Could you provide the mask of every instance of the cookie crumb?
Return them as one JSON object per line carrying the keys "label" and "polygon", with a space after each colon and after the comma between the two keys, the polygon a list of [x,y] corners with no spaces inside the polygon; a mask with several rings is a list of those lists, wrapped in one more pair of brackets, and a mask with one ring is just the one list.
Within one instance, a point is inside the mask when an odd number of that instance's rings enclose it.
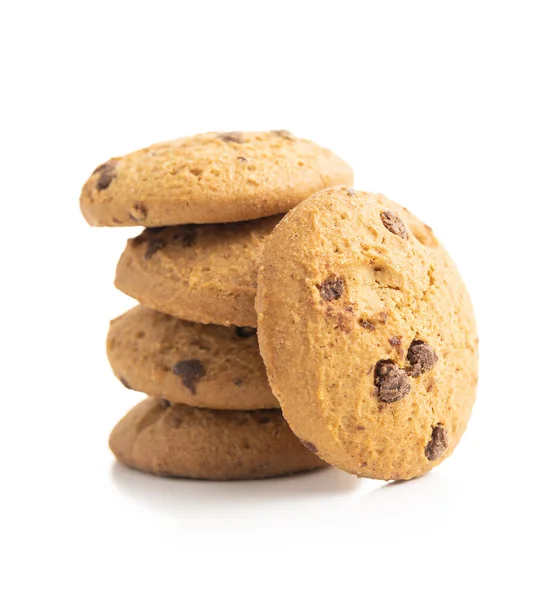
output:
{"label": "cookie crumb", "polygon": [[345,191],[348,196],[352,197],[356,195],[356,191],[352,188],[347,188]]}
{"label": "cookie crumb", "polygon": [[407,353],[407,359],[410,363],[412,367],[410,371],[410,375],[415,378],[416,378],[432,369],[438,360],[438,356],[431,346],[420,340],[413,340]]}
{"label": "cookie crumb", "polygon": [[404,239],[408,239],[408,231],[405,225],[398,215],[391,211],[383,211],[380,215],[383,224],[387,230],[396,235]]}
{"label": "cookie crumb", "polygon": [[448,437],[446,429],[442,424],[438,424],[433,428],[430,440],[425,449],[425,456],[430,461],[436,460],[442,456],[448,447]]}
{"label": "cookie crumb", "polygon": [[345,281],[343,277],[338,277],[334,275],[331,275],[324,280],[321,284],[317,284],[317,288],[319,289],[321,297],[327,302],[339,299],[343,294],[345,290]]}
{"label": "cookie crumb", "polygon": [[396,365],[390,360],[380,360],[376,365],[374,371],[374,381],[377,388],[378,397],[380,401],[388,403],[395,402],[405,397],[410,392],[411,388],[407,373]]}
{"label": "cookie crumb", "polygon": [[174,375],[180,376],[182,380],[182,384],[194,395],[196,395],[196,384],[205,374],[205,369],[200,360],[194,359],[190,359],[177,362],[172,369]]}

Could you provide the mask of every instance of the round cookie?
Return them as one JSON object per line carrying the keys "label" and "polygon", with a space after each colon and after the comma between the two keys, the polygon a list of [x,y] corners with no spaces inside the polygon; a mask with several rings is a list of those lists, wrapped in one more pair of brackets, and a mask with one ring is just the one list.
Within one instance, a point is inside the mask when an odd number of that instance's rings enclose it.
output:
{"label": "round cookie", "polygon": [[114,373],[126,387],[140,391],[152,396],[168,398],[172,403],[182,403],[205,408],[244,410],[275,408],[279,407],[268,383],[263,362],[259,352],[255,329],[247,327],[225,327],[218,325],[206,325],[181,320],[138,305],[111,322],[107,342],[107,352],[109,361]]}
{"label": "round cookie", "polygon": [[144,305],[179,318],[197,322],[256,327],[255,297],[257,281],[257,271],[265,240],[282,217],[273,216],[258,220],[228,224],[204,225],[189,225],[146,230],[136,238],[129,240],[127,246],[118,263],[115,284],[118,289],[136,299]]}
{"label": "round cookie", "polygon": [[266,244],[259,273],[257,300],[259,344],[272,388],[293,431],[311,449],[328,462],[359,476],[386,480],[409,479],[424,474],[451,454],[467,425],[476,393],[478,360],[476,327],[469,295],[453,263],[428,226],[400,206],[379,195],[357,192],[346,187],[322,191],[293,209],[276,228]]}
{"label": "round cookie", "polygon": [[337,184],[352,185],[353,175],[351,168],[332,152],[309,141],[297,138],[285,130],[257,133],[208,133],[157,144],[109,161],[99,166],[84,185],[80,198],[80,206],[84,217],[93,226],[128,226],[139,225],[150,227],[195,223],[218,223],[248,220],[285,212],[315,192]]}
{"label": "round cookie", "polygon": [[147,398],[127,413],[113,429],[109,442],[110,448],[119,461],[130,467],[153,474],[215,480],[256,479],[276,476],[319,468],[327,465],[305,448],[290,430],[279,410],[233,411],[200,409],[153,398]]}

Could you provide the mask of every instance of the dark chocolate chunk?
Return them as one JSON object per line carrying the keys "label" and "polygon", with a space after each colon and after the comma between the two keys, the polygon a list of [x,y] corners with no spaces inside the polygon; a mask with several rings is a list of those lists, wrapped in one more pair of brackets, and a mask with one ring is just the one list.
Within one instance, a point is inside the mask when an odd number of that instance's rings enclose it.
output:
{"label": "dark chocolate chunk", "polygon": [[267,410],[257,410],[255,411],[251,411],[251,413],[255,420],[260,424],[266,424],[270,423],[271,420]]}
{"label": "dark chocolate chunk", "polygon": [[202,363],[196,359],[190,359],[177,362],[172,369],[172,372],[176,375],[181,377],[183,385],[194,395],[196,394],[196,384],[205,374],[205,369]]}
{"label": "dark chocolate chunk", "polygon": [[407,359],[412,366],[409,374],[413,377],[418,377],[422,374],[431,370],[439,359],[432,347],[420,340],[414,340],[410,346],[407,353]]}
{"label": "dark chocolate chunk", "polygon": [[182,247],[191,247],[193,246],[197,236],[197,231],[195,225],[186,225],[184,226],[180,226],[176,228],[176,232],[173,237],[174,242],[181,243]]}
{"label": "dark chocolate chunk", "polygon": [[334,275],[331,275],[324,280],[321,284],[317,284],[317,288],[319,289],[321,297],[326,301],[331,301],[339,299],[343,295],[345,288],[345,281],[343,277],[338,277]]}
{"label": "dark chocolate chunk", "polygon": [[313,453],[317,453],[317,449],[315,445],[309,441],[301,440],[301,442],[307,449]]}
{"label": "dark chocolate chunk", "polygon": [[385,211],[380,214],[382,222],[386,228],[392,233],[404,239],[408,239],[408,231],[406,227],[403,222],[397,214],[391,211]]}
{"label": "dark chocolate chunk", "polygon": [[149,260],[154,256],[156,252],[165,247],[166,241],[163,239],[156,237],[151,237],[148,242],[146,251],[144,255],[144,259]]}
{"label": "dark chocolate chunk", "polygon": [[96,168],[93,174],[100,174],[96,184],[96,188],[101,191],[107,189],[113,180],[116,176],[116,161],[111,160]]}
{"label": "dark chocolate chunk", "polygon": [[237,337],[242,338],[248,338],[252,337],[256,335],[256,328],[245,326],[243,327],[235,327],[235,332]]}
{"label": "dark chocolate chunk", "polygon": [[271,133],[278,136],[283,138],[286,139],[294,140],[295,136],[290,132],[286,130],[271,130]]}
{"label": "dark chocolate chunk", "polygon": [[129,213],[129,217],[132,221],[137,222],[147,217],[148,211],[145,205],[141,202],[138,202],[133,205],[133,210]]}
{"label": "dark chocolate chunk", "polygon": [[410,392],[411,386],[407,373],[396,365],[390,360],[380,360],[376,365],[374,371],[374,381],[376,386],[379,399],[383,402],[391,403],[399,400],[403,398]]}
{"label": "dark chocolate chunk", "polygon": [[425,449],[425,456],[430,461],[436,460],[442,456],[448,447],[448,435],[446,429],[442,424],[438,424],[433,428],[431,438]]}
{"label": "dark chocolate chunk", "polygon": [[168,400],[164,398],[160,398],[158,402],[158,403],[161,408],[165,410],[171,406],[171,402]]}
{"label": "dark chocolate chunk", "polygon": [[133,389],[125,378],[121,376],[120,378],[119,376],[119,381],[121,382],[124,387],[130,390],[132,390]]}
{"label": "dark chocolate chunk", "polygon": [[232,142],[240,144],[243,143],[243,136],[242,132],[235,131],[233,132],[228,132],[220,134],[217,137],[223,141],[226,142]]}

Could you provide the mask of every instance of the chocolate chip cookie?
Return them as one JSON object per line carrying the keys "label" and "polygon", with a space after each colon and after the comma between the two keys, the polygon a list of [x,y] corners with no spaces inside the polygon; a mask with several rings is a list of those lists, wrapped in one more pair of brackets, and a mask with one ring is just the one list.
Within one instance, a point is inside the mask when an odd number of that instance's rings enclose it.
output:
{"label": "chocolate chip cookie", "polygon": [[278,410],[236,411],[200,409],[180,404],[172,404],[166,399],[148,398],[136,406],[123,417],[113,430],[110,437],[110,448],[119,461],[132,468],[159,475],[218,480],[257,479],[316,469],[327,465],[315,455],[308,451],[292,433]]}
{"label": "chocolate chip cookie", "polygon": [[209,225],[190,225],[157,229],[147,229],[139,236],[130,240],[118,263],[115,282],[116,287],[146,306],[182,319],[204,323],[212,323],[224,325],[256,326],[255,299],[258,266],[265,240],[279,221],[280,215],[241,223]]}
{"label": "chocolate chip cookie", "polygon": [[293,209],[278,225],[266,243],[258,279],[257,307],[259,344],[273,390],[293,431],[308,448],[330,463],[359,476],[386,480],[409,479],[424,474],[451,454],[465,430],[475,398],[477,382],[478,346],[475,321],[469,296],[456,267],[431,230],[408,211],[381,195],[368,194],[341,187],[320,192]]}
{"label": "chocolate chip cookie", "polygon": [[139,225],[150,227],[195,223],[218,223],[248,220],[285,212],[315,192],[337,184],[351,185],[353,177],[351,168],[332,152],[309,141],[298,138],[284,130],[259,133],[208,133],[157,144],[118,158],[113,158],[96,168],[84,186],[80,198],[80,206],[85,219],[93,226],[124,226]]}
{"label": "chocolate chip cookie", "polygon": [[173,403],[181,403],[207,408],[244,410],[278,408],[278,404],[269,387],[262,359],[259,353],[255,328],[248,327],[225,327],[217,325],[206,325],[181,320],[138,305],[111,322],[107,343],[108,358],[115,374],[126,387],[140,391],[152,396],[166,397]]}

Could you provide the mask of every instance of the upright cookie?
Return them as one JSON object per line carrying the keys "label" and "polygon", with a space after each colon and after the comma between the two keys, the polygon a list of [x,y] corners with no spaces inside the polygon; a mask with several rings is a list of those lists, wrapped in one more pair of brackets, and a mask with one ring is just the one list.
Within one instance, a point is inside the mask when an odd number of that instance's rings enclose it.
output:
{"label": "upright cookie", "polygon": [[179,318],[197,322],[256,327],[255,298],[258,266],[265,240],[279,221],[280,215],[247,222],[213,225],[190,225],[146,230],[139,236],[130,240],[118,264],[115,282],[117,288],[136,299],[144,305]]}
{"label": "upright cookie", "polygon": [[107,343],[108,358],[115,374],[125,386],[153,396],[168,398],[172,403],[180,403],[207,408],[244,410],[278,408],[278,404],[269,387],[262,358],[259,353],[255,329],[247,327],[225,327],[217,325],[205,325],[181,320],[138,305],[111,322]]}
{"label": "upright cookie", "polygon": [[305,445],[328,462],[359,476],[386,480],[414,478],[430,470],[451,454],[465,429],[475,397],[477,381],[477,340],[475,322],[469,296],[453,262],[433,234],[432,230],[400,206],[379,195],[357,192],[346,187],[322,191],[293,209],[276,228],[266,244],[258,280],[257,306],[259,344],[273,390],[292,429]]}
{"label": "upright cookie", "polygon": [[153,474],[215,480],[256,479],[276,476],[323,467],[325,463],[306,449],[292,433],[278,410],[252,411],[221,411],[195,408],[179,404],[171,404],[166,400],[148,398],[129,411],[114,428],[110,437],[110,448],[119,461],[130,467]]}
{"label": "upright cookie", "polygon": [[84,186],[80,198],[80,206],[85,219],[93,226],[122,226],[139,225],[150,227],[195,223],[218,223],[248,220],[285,212],[315,192],[337,184],[351,185],[353,177],[351,168],[332,152],[306,140],[300,139],[283,130],[262,133],[208,133],[157,144],[118,158],[114,158],[96,168]]}

